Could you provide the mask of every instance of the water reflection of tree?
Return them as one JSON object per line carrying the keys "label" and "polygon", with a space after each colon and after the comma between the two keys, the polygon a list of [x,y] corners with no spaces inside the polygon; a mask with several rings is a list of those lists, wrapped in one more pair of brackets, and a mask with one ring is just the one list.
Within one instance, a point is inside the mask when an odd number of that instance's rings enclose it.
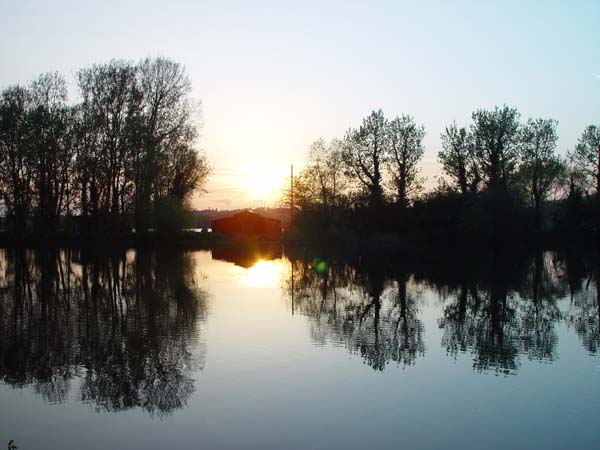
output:
{"label": "water reflection of tree", "polygon": [[499,285],[495,285],[486,290],[475,287],[461,286],[455,301],[444,308],[444,317],[438,321],[443,330],[442,344],[450,355],[456,356],[458,352],[470,351],[473,355],[475,369],[482,371],[493,369],[508,373],[515,370],[517,366],[519,331],[516,313],[516,305],[514,299],[508,297],[506,289]]}
{"label": "water reflection of tree", "polygon": [[463,278],[454,289],[450,289],[453,300],[445,305],[443,316],[438,322],[443,330],[442,344],[450,355],[456,357],[459,352],[470,352],[473,356],[474,368],[480,371],[492,370],[505,373],[515,373],[518,368],[520,355],[524,354],[531,359],[553,361],[556,357],[556,335],[555,326],[562,316],[555,302],[565,294],[565,286],[558,273],[552,253],[537,253],[533,255],[522,255],[516,259],[513,255],[496,255],[486,267],[485,263],[479,272],[463,272]]}
{"label": "water reflection of tree", "polygon": [[[432,288],[441,300],[442,312],[438,323],[442,331],[442,345],[450,356],[455,358],[462,353],[470,355],[476,371],[512,374],[517,372],[523,358],[539,361],[554,361],[557,357],[557,327],[564,318],[576,330],[588,352],[596,353],[600,344],[600,311],[597,300],[596,265],[588,261],[582,265],[583,254],[565,255],[560,252],[523,250],[495,250],[486,254],[456,255],[435,255],[436,259],[380,259],[350,258],[328,264],[318,261],[292,257],[293,283],[291,270],[287,280],[287,289],[293,300],[293,310],[308,316],[313,340],[319,343],[330,341],[343,344],[349,351],[359,354],[373,369],[382,370],[392,361],[405,366],[413,364],[425,350],[423,322],[419,316],[419,292]],[[570,308],[566,313],[558,300],[566,298],[569,291],[573,293]]]}
{"label": "water reflection of tree", "polygon": [[359,354],[369,366],[377,370],[383,370],[389,362],[395,362],[404,366],[414,364],[418,355],[424,354],[423,325],[417,316],[417,305],[409,275],[399,273],[395,279],[388,279],[382,268],[370,262],[355,265],[319,262],[296,259],[291,261],[291,269],[287,284],[294,310],[306,315],[310,318],[311,335],[316,342],[323,343],[330,341],[343,344],[349,351]]}
{"label": "water reflection of tree", "polygon": [[566,251],[563,256],[566,261],[566,276],[568,280],[570,303],[565,315],[565,320],[568,326],[573,328],[578,335],[585,349],[591,354],[597,354],[600,348],[600,267],[595,263],[597,259],[582,258],[580,254],[575,254]]}
{"label": "water reflection of tree", "polygon": [[81,398],[99,410],[115,411],[135,407],[143,408],[151,414],[164,415],[183,407],[194,388],[191,371],[203,363],[203,351],[198,352],[197,320],[205,316],[205,294],[194,286],[192,265],[188,253],[170,253],[140,252],[82,259],[70,251],[5,252],[2,258],[3,269],[0,281],[0,375],[5,382],[15,386],[32,385],[47,401],[58,402],[66,400],[76,375],[81,378]]}
{"label": "water reflection of tree", "polygon": [[556,351],[557,335],[554,327],[562,318],[562,314],[556,302],[565,296],[567,291],[567,285],[554,252],[536,252],[532,258],[525,283],[519,293],[523,300],[520,305],[523,351],[532,359],[552,361],[557,358]]}

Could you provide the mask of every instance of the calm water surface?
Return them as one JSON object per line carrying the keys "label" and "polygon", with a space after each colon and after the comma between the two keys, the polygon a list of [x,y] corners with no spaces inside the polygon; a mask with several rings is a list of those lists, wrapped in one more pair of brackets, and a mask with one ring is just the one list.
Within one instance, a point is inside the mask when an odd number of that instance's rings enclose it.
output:
{"label": "calm water surface", "polygon": [[287,257],[279,250],[262,252],[182,252],[130,251],[106,257],[75,252],[0,251],[0,447],[14,438],[21,449],[324,449],[455,449],[599,449],[600,375],[600,315],[597,265],[575,254],[550,252],[463,259],[461,263],[437,264],[355,258],[351,260]]}

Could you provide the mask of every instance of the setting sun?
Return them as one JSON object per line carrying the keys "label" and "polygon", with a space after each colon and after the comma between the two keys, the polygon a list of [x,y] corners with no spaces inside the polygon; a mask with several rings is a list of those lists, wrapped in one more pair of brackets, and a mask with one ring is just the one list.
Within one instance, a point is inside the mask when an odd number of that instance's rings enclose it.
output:
{"label": "setting sun", "polygon": [[282,168],[270,165],[266,167],[260,166],[248,166],[242,168],[242,176],[239,182],[242,189],[249,193],[253,199],[264,200],[273,200],[278,197],[285,181],[286,174]]}
{"label": "setting sun", "polygon": [[0,367],[0,449],[23,450],[188,448],[329,450],[418,448],[599,450],[600,353],[600,0],[320,1],[161,0],[93,1],[3,0],[0,12]]}

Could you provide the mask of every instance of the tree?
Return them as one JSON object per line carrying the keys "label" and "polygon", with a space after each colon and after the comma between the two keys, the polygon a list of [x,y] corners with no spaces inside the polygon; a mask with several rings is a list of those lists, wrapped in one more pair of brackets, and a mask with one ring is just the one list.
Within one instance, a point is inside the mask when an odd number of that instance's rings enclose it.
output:
{"label": "tree", "polygon": [[155,231],[164,239],[169,239],[180,233],[183,229],[192,227],[193,221],[193,215],[185,201],[173,196],[166,196],[155,199],[153,223]]}
{"label": "tree", "polygon": [[295,186],[294,193],[297,203],[303,207],[311,207],[318,206],[327,211],[334,207],[340,206],[343,201],[346,182],[343,171],[342,142],[336,139],[327,144],[322,138],[312,143],[309,149],[308,160],[306,165],[300,174],[294,181]]}
{"label": "tree", "polygon": [[472,113],[473,123],[472,127],[477,161],[488,188],[494,192],[506,190],[509,179],[514,173],[518,164],[519,148],[519,114],[516,108],[511,108],[506,105],[500,108],[496,106],[494,110],[478,110]]}
{"label": "tree", "polygon": [[574,167],[583,175],[585,187],[593,187],[596,194],[600,194],[600,126],[590,125],[584,130],[575,147],[574,151],[569,153],[569,157]]}
{"label": "tree", "polygon": [[163,174],[165,185],[167,188],[167,195],[172,196],[181,201],[188,200],[193,193],[202,190],[210,173],[210,168],[205,156],[200,154],[188,143],[183,143],[172,148],[168,155],[168,160],[166,166],[166,170]]}
{"label": "tree", "polygon": [[387,122],[381,109],[372,113],[364,119],[359,129],[350,129],[347,133],[343,143],[342,157],[350,178],[357,181],[360,186],[366,190],[369,200],[369,205],[374,208],[379,208],[383,203],[382,169],[389,156],[389,139],[387,129]]}
{"label": "tree", "polygon": [[126,171],[127,156],[132,144],[131,133],[139,113],[140,103],[140,92],[136,82],[136,70],[134,66],[124,61],[112,61],[107,64],[93,66],[79,72],[79,86],[83,100],[79,108],[79,132],[82,142],[78,152],[81,174],[82,213],[91,215],[97,224],[106,227],[105,219],[110,218],[112,227],[117,226],[125,211],[125,195],[129,186]]}
{"label": "tree", "polygon": [[31,100],[30,92],[24,87],[16,85],[9,87],[2,91],[0,99],[0,186],[9,224],[17,234],[22,234],[26,229],[27,217],[31,210],[33,193],[34,173],[31,153],[29,120],[27,114]]}
{"label": "tree", "polygon": [[210,171],[205,157],[194,148],[199,134],[195,117],[196,107],[190,99],[191,83],[182,66],[165,58],[148,58],[137,64],[116,60],[104,64],[94,65],[78,72],[78,84],[81,101],[75,105],[68,105],[66,83],[59,73],[44,73],[27,87],[12,86],[0,92],[0,192],[10,227],[22,233],[30,216],[34,212],[38,231],[51,232],[56,230],[60,216],[75,209],[81,213],[83,230],[89,230],[90,224],[94,231],[121,229],[133,215],[141,232],[150,226],[151,213],[158,199],[173,197],[183,206],[194,192],[202,188]]}
{"label": "tree", "polygon": [[441,138],[443,150],[438,153],[438,159],[442,165],[444,171],[458,188],[464,196],[469,192],[476,192],[478,188],[481,178],[480,171],[476,159],[473,136],[465,127],[457,128],[456,122],[445,128],[445,132],[441,134]]}
{"label": "tree", "polygon": [[78,158],[79,179],[81,186],[81,207],[83,215],[90,215],[97,218],[106,215],[122,223],[127,215],[133,215],[137,231],[144,231],[150,227],[157,200],[169,196],[176,198],[182,204],[205,182],[210,170],[205,158],[194,149],[198,136],[198,128],[193,116],[195,111],[190,99],[191,83],[181,65],[165,58],[148,58],[135,65],[121,60],[83,70],[78,74],[82,100],[77,112]]}
{"label": "tree", "polygon": [[534,222],[536,229],[540,229],[541,221],[542,204],[546,199],[549,192],[565,169],[564,165],[554,152],[558,138],[557,129],[557,121],[552,119],[529,119],[527,123],[523,128],[521,134],[521,157],[522,163],[519,170],[525,181],[526,190],[531,200],[534,210]]}
{"label": "tree", "polygon": [[67,208],[70,199],[71,181],[74,163],[74,155],[71,130],[72,126],[73,112],[72,108],[67,105],[67,93],[66,82],[62,76],[55,72],[42,75],[30,85],[31,103],[31,108],[28,114],[31,132],[32,167],[35,175],[35,188],[34,195],[38,230],[44,232],[51,232],[57,230],[59,215]]}
{"label": "tree", "polygon": [[145,59],[137,65],[137,80],[141,94],[141,107],[137,125],[137,137],[130,153],[130,171],[134,188],[134,202],[136,229],[142,230],[147,228],[152,199],[160,196],[161,177],[168,172],[163,170],[169,162],[169,155],[175,153],[180,149],[192,146],[197,136],[196,126],[193,122],[194,109],[189,97],[191,90],[191,82],[182,65],[163,57]]}
{"label": "tree", "polygon": [[412,117],[407,115],[403,115],[390,121],[388,125],[389,147],[389,167],[393,182],[397,192],[397,200],[400,206],[404,207],[408,206],[409,198],[419,190],[422,186],[421,180],[419,176],[419,169],[418,165],[424,155],[423,139],[425,135],[425,131],[424,126],[418,126]]}
{"label": "tree", "polygon": [[99,143],[99,133],[98,126],[92,106],[93,96],[92,84],[93,78],[88,69],[86,73],[79,72],[78,77],[79,92],[82,97],[82,102],[73,107],[74,118],[73,125],[73,141],[75,156],[75,165],[74,186],[79,197],[78,205],[82,219],[86,220],[91,216],[92,211],[97,212],[96,181],[99,167],[95,164]]}

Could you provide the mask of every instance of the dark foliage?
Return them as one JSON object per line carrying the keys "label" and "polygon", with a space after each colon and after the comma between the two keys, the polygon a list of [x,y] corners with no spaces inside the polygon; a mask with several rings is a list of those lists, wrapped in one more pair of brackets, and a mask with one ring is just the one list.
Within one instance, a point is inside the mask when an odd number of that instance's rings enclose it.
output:
{"label": "dark foliage", "polygon": [[[343,141],[334,141],[328,146],[321,140],[312,146],[318,149],[318,159],[312,150],[308,164],[294,185],[294,194],[299,210],[295,212],[287,237],[291,240],[330,242],[370,241],[392,236],[405,241],[413,239],[425,241],[455,239],[468,242],[523,239],[528,234],[561,237],[572,236],[579,232],[596,232],[600,223],[600,204],[596,192],[590,193],[586,188],[597,178],[591,162],[585,168],[583,162],[596,161],[600,150],[595,127],[587,127],[568,161],[556,155],[557,123],[554,119],[531,119],[521,124],[519,112],[514,108],[505,106],[473,112],[471,126],[459,128],[454,122],[441,135],[443,148],[438,154],[444,172],[437,189],[423,194],[417,164],[423,156],[422,140],[425,132],[409,115],[388,121],[380,109],[365,118],[359,130],[350,130]],[[341,159],[337,157],[339,148],[343,149]],[[388,188],[385,180],[393,181]]]}
{"label": "dark foliage", "polygon": [[154,219],[164,217],[158,210],[165,198],[174,199],[182,206],[196,192],[201,190],[209,172],[207,160],[194,149],[198,134],[197,106],[191,100],[191,84],[182,65],[165,58],[146,58],[135,65],[126,61],[115,61],[86,68],[78,72],[77,87],[81,101],[76,104],[68,104],[65,78],[56,73],[44,74],[27,86],[9,86],[0,92],[0,195],[7,221],[7,230],[14,235],[21,236],[32,230],[41,235],[55,233],[59,228],[95,234],[121,232],[135,227],[139,233],[160,225]]}

